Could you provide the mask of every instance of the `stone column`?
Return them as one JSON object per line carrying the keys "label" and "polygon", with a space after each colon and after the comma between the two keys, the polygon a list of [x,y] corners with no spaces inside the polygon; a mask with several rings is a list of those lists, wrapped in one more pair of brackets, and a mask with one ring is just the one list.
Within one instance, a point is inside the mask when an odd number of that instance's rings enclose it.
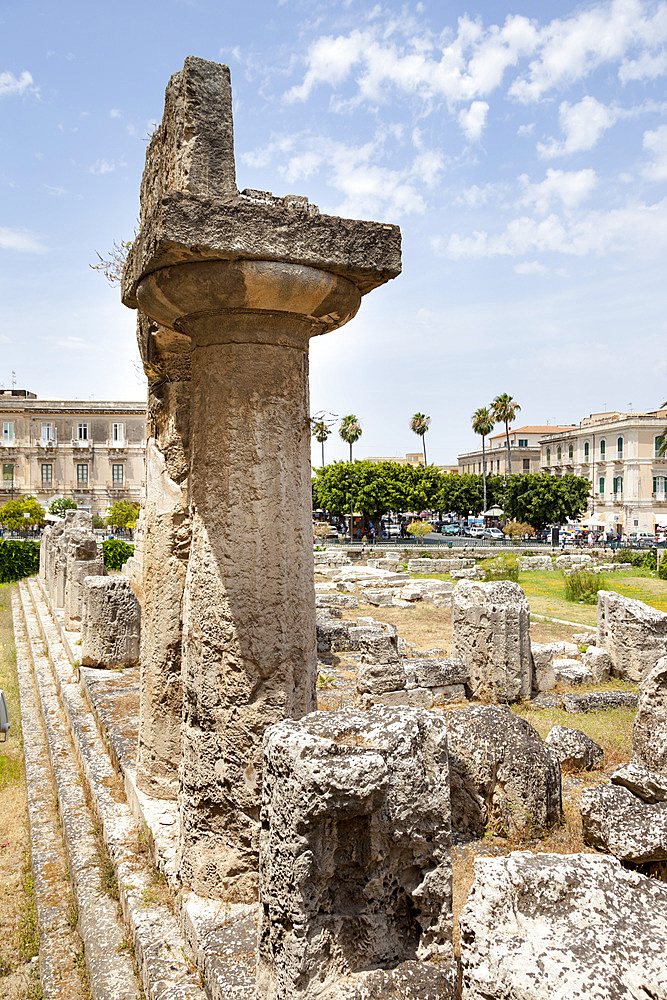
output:
{"label": "stone column", "polygon": [[146,462],[146,491],[143,516],[142,604],[139,741],[137,763],[137,784],[144,792],[161,798],[176,799],[178,794],[178,772],[182,753],[181,738],[182,702],[182,602],[190,543],[190,523],[188,513],[188,496],[191,348],[189,338],[156,325],[140,312],[138,323],[138,341],[148,380],[148,431]]}
{"label": "stone column", "polygon": [[184,714],[181,802],[183,880],[197,891],[221,896],[236,884],[236,895],[251,896],[255,893],[262,735],[267,726],[284,718],[298,718],[315,708],[316,651],[310,486],[310,441],[307,346],[309,337],[327,329],[332,311],[342,323],[357,311],[361,295],[351,282],[316,269],[283,263],[222,261],[180,265],[153,273],[138,286],[141,309],[186,331],[192,339],[192,383],[190,505],[192,537],[183,608],[184,658],[183,674]]}

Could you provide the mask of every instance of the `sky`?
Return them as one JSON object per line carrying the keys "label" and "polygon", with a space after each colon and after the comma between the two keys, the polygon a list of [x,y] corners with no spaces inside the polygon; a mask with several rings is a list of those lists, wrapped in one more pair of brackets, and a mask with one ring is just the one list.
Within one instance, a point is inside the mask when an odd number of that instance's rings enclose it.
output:
{"label": "sky", "polygon": [[[145,383],[135,343],[135,316],[92,264],[134,233],[147,139],[162,116],[165,84],[189,54],[225,63],[232,69],[237,186],[305,195],[328,214],[399,224],[403,235],[403,273],[364,298],[359,314],[342,329],[310,341],[311,413],[332,420],[354,412],[363,427],[353,456],[399,456],[421,448],[408,423],[418,410],[432,418],[426,441],[428,461],[446,465],[480,444],[471,427],[471,414],[503,392],[521,405],[516,424],[575,424],[594,411],[656,409],[667,397],[667,2],[624,0],[587,4],[437,0],[408,3],[335,0],[118,0],[112,5],[80,0],[1,0],[0,25],[0,386],[16,385],[50,398],[144,399]],[[335,425],[325,447],[325,461],[348,457]],[[320,446],[314,443],[313,463],[321,462]]]}

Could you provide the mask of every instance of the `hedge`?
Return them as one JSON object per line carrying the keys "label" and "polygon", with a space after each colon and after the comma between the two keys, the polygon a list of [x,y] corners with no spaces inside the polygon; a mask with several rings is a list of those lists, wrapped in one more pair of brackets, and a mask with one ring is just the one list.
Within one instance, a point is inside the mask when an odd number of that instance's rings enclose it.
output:
{"label": "hedge", "polygon": [[39,556],[40,546],[39,542],[31,540],[9,540],[2,538],[0,542],[0,583],[8,583],[17,581],[37,573],[39,568]]}
{"label": "hedge", "polygon": [[107,570],[112,570],[119,571],[124,563],[134,554],[134,546],[119,539],[107,539],[103,543],[104,564]]}

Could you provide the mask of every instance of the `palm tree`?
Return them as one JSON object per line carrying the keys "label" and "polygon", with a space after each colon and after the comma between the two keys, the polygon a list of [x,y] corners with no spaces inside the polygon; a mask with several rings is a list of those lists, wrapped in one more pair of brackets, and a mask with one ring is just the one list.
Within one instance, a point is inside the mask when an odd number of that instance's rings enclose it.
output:
{"label": "palm tree", "polygon": [[325,463],[324,458],[324,444],[330,435],[332,430],[325,420],[321,419],[316,421],[312,422],[312,436],[321,444],[322,452],[322,467]]}
{"label": "palm tree", "polygon": [[483,497],[484,511],[487,511],[487,496],[486,475],[485,452],[485,438],[491,431],[494,425],[494,421],[487,407],[481,407],[472,414],[472,428],[475,433],[481,435],[482,439],[482,450],[483,460],[482,464],[483,474]]}
{"label": "palm tree", "polygon": [[508,451],[508,472],[511,476],[512,471],[511,466],[511,454],[509,436],[509,423],[515,419],[516,413],[522,408],[506,392],[497,396],[491,403],[491,413],[495,422],[501,422],[505,423],[506,440]]}
{"label": "palm tree", "polygon": [[410,422],[410,429],[416,434],[422,438],[424,457],[424,465],[427,465],[425,442],[425,433],[427,432],[431,418],[419,412],[417,412],[412,418]]}
{"label": "palm tree", "polygon": [[352,414],[342,417],[339,432],[340,437],[349,444],[350,450],[350,462],[352,462],[352,445],[362,436],[362,428],[355,414]]}
{"label": "palm tree", "polygon": [[[658,444],[657,457],[663,457],[667,456],[667,426],[663,431],[661,435],[659,436],[657,444]],[[667,400],[662,405],[661,409],[667,406]]]}

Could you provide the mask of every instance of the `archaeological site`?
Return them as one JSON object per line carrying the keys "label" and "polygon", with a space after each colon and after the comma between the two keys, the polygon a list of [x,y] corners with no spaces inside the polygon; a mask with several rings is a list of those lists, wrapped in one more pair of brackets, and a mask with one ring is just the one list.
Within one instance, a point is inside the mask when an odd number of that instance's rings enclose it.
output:
{"label": "archaeological site", "polygon": [[[140,227],[125,262],[122,303],[136,312],[138,343],[148,385],[145,493],[132,556],[120,571],[107,572],[89,513],[71,510],[43,531],[38,572],[15,587],[13,608],[38,928],[41,996],[50,1000],[589,1000],[667,1000],[667,614],[611,589],[619,566],[592,547],[586,563],[605,575],[597,597],[597,625],[539,620],[517,579],[488,578],[474,548],[344,545],[314,546],[310,466],[309,341],[347,324],[363,306],[362,298],[401,274],[401,235],[396,225],[326,216],[305,197],[236,188],[230,72],[224,65],[189,56],[167,84],[163,117],[148,145],[140,195]],[[633,718],[631,752],[615,758],[584,728],[589,715]],[[554,571],[555,558],[522,549],[519,572]],[[440,629],[432,641],[415,639],[418,622]],[[570,572],[577,558],[559,554],[559,569]]]}

